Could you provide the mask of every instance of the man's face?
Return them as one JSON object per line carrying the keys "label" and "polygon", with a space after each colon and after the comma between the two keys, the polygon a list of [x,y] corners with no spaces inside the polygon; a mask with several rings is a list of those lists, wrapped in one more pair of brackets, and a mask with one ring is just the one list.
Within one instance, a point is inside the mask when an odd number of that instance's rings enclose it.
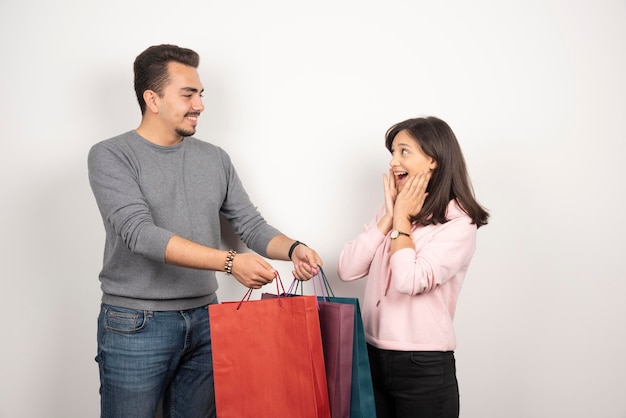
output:
{"label": "man's face", "polygon": [[199,115],[204,109],[202,101],[202,94],[204,90],[199,77],[197,70],[193,67],[175,62],[168,63],[169,83],[163,88],[162,97],[159,97],[159,116],[164,123],[175,131],[177,135],[184,137],[195,135]]}

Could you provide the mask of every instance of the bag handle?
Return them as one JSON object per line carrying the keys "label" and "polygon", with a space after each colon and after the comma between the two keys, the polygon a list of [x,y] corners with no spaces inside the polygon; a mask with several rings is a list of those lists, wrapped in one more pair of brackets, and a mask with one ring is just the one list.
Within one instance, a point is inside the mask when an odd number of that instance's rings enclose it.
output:
{"label": "bag handle", "polygon": [[[285,293],[285,289],[281,279],[278,271],[276,271],[275,277],[276,281],[278,301],[279,306],[282,306],[282,302],[279,300],[282,298],[279,287],[279,284],[283,291],[283,295]],[[250,298],[254,289],[252,288],[248,288],[248,289],[244,296],[237,306],[236,310],[239,310],[243,303],[249,301]]]}
{"label": "bag handle", "polygon": [[304,295],[303,286],[303,282],[294,278],[292,282],[287,290],[287,294],[289,295],[296,294],[299,288],[300,290],[300,296]]}
{"label": "bag handle", "polygon": [[319,275],[323,284],[327,294],[331,297],[335,297],[335,295],[333,291],[330,286],[330,284],[324,272],[324,271],[320,265],[318,265],[318,269],[319,269],[318,275]]}
{"label": "bag handle", "polygon": [[[315,296],[321,296],[325,302],[327,297],[333,297],[335,296],[330,286],[330,284],[326,276],[322,267],[318,264],[318,273],[312,277],[311,281],[313,288],[313,292]],[[300,288],[300,295],[304,295],[303,286],[303,281],[294,278],[286,294],[295,294]],[[317,282],[320,289],[320,294],[318,294],[316,283]]]}

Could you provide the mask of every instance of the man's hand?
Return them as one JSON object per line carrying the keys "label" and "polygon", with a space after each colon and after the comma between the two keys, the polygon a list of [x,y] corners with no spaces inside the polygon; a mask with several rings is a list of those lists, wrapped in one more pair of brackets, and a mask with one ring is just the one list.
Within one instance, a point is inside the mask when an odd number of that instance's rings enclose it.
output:
{"label": "man's hand", "polygon": [[277,271],[263,258],[257,254],[251,253],[237,253],[233,259],[232,268],[232,274],[238,282],[251,289],[259,289],[263,286],[272,282],[277,275]]}
{"label": "man's hand", "polygon": [[322,259],[317,252],[303,244],[301,244],[296,246],[292,254],[292,259],[294,266],[293,274],[296,279],[303,281],[309,280],[318,273],[318,266],[323,265]]}

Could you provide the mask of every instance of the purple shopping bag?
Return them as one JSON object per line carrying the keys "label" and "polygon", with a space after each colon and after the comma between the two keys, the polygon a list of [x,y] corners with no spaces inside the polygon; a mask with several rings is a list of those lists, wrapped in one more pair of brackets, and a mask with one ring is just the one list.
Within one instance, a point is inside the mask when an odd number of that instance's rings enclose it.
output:
{"label": "purple shopping bag", "polygon": [[[318,307],[323,351],[331,418],[350,418],[351,410],[351,405],[354,325],[355,318],[354,305],[329,301],[325,296],[318,296]],[[263,293],[261,299],[275,298],[278,296],[268,293]],[[304,296],[292,293],[294,282],[286,294],[293,297]]]}

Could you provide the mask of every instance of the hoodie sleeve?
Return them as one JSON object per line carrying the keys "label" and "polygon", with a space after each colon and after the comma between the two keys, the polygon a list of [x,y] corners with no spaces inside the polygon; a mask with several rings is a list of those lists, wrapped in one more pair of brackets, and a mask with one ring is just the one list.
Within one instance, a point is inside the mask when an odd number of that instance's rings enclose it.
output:
{"label": "hoodie sleeve", "polygon": [[477,229],[468,216],[464,215],[455,218],[443,224],[432,226],[432,232],[421,237],[415,242],[415,234],[414,239],[415,247],[399,250],[392,255],[390,260],[391,272],[391,281],[397,292],[413,295],[431,291],[453,277],[459,272],[467,268],[475,250]]}
{"label": "hoodie sleeve", "polygon": [[385,236],[379,230],[377,226],[378,221],[384,212],[384,207],[381,208],[370,222],[364,226],[363,230],[355,239],[344,244],[339,256],[337,271],[339,278],[343,281],[350,281],[362,278],[369,273],[371,263],[378,249],[384,241]]}

